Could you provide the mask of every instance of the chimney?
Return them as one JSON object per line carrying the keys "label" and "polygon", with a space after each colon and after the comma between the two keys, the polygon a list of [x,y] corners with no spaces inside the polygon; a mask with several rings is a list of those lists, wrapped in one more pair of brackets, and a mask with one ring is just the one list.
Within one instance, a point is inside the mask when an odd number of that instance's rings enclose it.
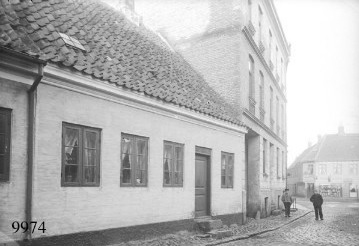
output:
{"label": "chimney", "polygon": [[342,136],[345,135],[344,128],[344,126],[342,125],[338,127],[338,135]]}

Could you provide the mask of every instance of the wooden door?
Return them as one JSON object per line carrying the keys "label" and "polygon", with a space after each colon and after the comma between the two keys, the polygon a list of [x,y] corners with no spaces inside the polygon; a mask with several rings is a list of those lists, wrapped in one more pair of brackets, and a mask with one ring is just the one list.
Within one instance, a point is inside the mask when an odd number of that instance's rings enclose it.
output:
{"label": "wooden door", "polygon": [[209,175],[208,168],[209,166],[208,157],[196,154],[195,167],[195,216],[198,217],[205,216],[209,215]]}

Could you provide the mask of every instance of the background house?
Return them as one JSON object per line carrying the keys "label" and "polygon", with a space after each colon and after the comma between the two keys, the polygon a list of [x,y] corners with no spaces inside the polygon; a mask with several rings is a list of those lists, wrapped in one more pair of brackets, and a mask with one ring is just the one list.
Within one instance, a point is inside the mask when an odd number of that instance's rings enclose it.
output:
{"label": "background house", "polygon": [[288,185],[291,191],[294,195],[310,197],[313,193],[313,189],[317,189],[325,197],[358,198],[359,178],[359,134],[344,133],[344,127],[339,127],[338,133],[325,135],[318,138],[318,142],[312,146],[309,146],[301,155],[297,157],[293,164],[288,169]]}
{"label": "background house", "polygon": [[209,0],[193,1],[189,0],[179,1],[172,0],[168,1],[154,0],[156,1],[134,0],[134,10],[143,18],[144,23],[158,32],[166,39],[173,49],[179,51],[192,66],[204,77],[206,81],[234,107],[243,109],[243,120],[249,128],[246,138],[246,162],[245,179],[243,183],[243,191],[246,201],[247,215],[253,217],[260,211],[262,217],[268,216],[272,209],[281,207],[280,197],[285,186],[287,160],[286,113],[286,73],[289,60],[289,47],[272,1],[250,0]]}
{"label": "background house", "polygon": [[[241,120],[242,112],[225,102],[186,61],[157,36],[132,19],[127,19],[125,15],[98,1],[78,0],[35,1],[1,1],[0,6],[0,53],[0,231],[14,239],[32,238],[134,226],[147,225],[150,230],[159,226],[164,230],[191,228],[194,218],[206,215],[221,219],[227,224],[244,222],[245,200],[242,196],[244,172],[246,128]],[[15,233],[11,226],[14,221],[43,221],[47,231],[42,231],[36,226],[33,233]]]}

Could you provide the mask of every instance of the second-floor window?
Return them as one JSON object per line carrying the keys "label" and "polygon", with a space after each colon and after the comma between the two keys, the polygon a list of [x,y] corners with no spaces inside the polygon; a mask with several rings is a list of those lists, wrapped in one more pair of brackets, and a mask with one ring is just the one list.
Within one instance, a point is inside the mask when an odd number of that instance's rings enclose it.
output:
{"label": "second-floor window", "polygon": [[263,13],[259,5],[258,8],[258,16],[259,14],[258,23],[258,33],[259,41],[262,41],[262,27]]}
{"label": "second-floor window", "polygon": [[319,173],[320,175],[324,175],[327,174],[327,168],[325,164],[320,164],[319,167]]}
{"label": "second-floor window", "polygon": [[260,81],[261,79],[260,84],[260,108],[262,108],[263,110],[264,106],[264,76],[262,72],[260,70]]}
{"label": "second-floor window", "polygon": [[183,165],[184,145],[182,144],[165,141],[164,144],[164,155],[163,160],[164,164],[163,170],[164,174],[163,185],[166,186],[183,186]]}
{"label": "second-floor window", "polygon": [[341,174],[342,172],[342,168],[341,164],[334,164],[334,169],[333,167],[334,171],[333,169],[334,173],[335,174]]}
{"label": "second-floor window", "polygon": [[263,156],[262,160],[263,174],[266,174],[267,172],[266,167],[267,151],[267,140],[265,139],[263,139]]}
{"label": "second-floor window", "polygon": [[221,187],[224,188],[233,188],[233,184],[234,166],[234,154],[230,153],[222,152],[221,157]]}
{"label": "second-floor window", "polygon": [[273,90],[271,86],[270,89],[270,119],[273,120]]}
{"label": "second-floor window", "polygon": [[249,98],[250,96],[253,100],[254,98],[255,92],[255,88],[254,67],[254,61],[252,57],[250,55],[249,58],[248,66],[249,72]]}
{"label": "second-floor window", "polygon": [[349,167],[349,171],[350,175],[357,175],[358,173],[358,165],[356,164],[350,164]]}
{"label": "second-floor window", "polygon": [[121,142],[122,147],[121,150],[121,186],[147,186],[148,155],[148,138],[132,135],[126,134],[122,134],[121,137],[122,141]]}

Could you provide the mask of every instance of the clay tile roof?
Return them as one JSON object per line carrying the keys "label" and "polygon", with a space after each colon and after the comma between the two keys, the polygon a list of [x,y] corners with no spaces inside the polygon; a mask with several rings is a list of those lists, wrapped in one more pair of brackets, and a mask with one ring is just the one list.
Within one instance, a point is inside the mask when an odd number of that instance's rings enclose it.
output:
{"label": "clay tile roof", "polygon": [[[5,0],[0,0],[0,45],[44,60],[50,63],[68,67],[101,80],[109,82],[118,87],[124,87],[173,104],[179,105],[216,118],[239,125],[241,125],[241,112],[228,105],[181,56],[167,48],[165,43],[153,33],[141,26],[139,27],[127,20],[121,13],[98,1],[92,0],[50,0],[46,1],[38,0],[26,0],[15,4]],[[66,44],[60,34],[62,33],[79,41],[84,50]]]}

